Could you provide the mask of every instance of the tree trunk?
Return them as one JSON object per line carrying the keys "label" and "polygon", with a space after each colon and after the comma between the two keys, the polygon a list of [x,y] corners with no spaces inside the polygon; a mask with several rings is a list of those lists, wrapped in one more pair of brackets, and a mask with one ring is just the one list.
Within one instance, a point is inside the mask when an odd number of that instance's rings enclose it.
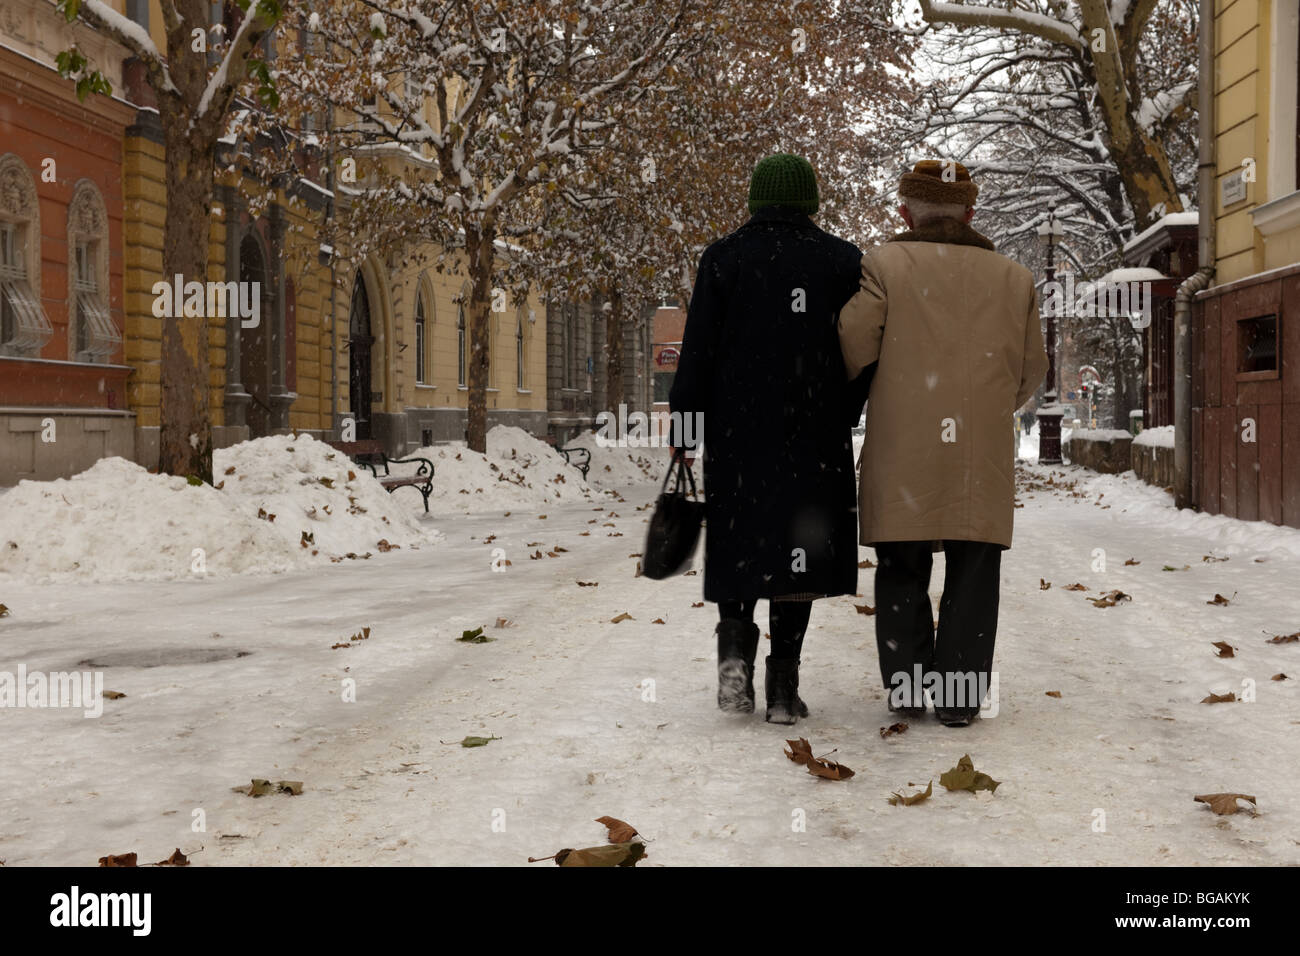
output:
{"label": "tree trunk", "polygon": [[486,396],[490,359],[489,348],[489,317],[494,257],[493,232],[489,229],[481,232],[466,226],[466,250],[470,260],[471,298],[468,314],[471,353],[468,365],[467,443],[469,450],[486,454],[487,413]]}
{"label": "tree trunk", "polygon": [[606,322],[605,334],[606,344],[606,359],[605,368],[607,409],[617,415],[617,408],[624,400],[624,342],[622,322],[622,302],[620,293],[616,287],[611,287],[607,292],[608,297],[605,310]]}
{"label": "tree trunk", "polygon": [[[159,471],[175,475],[195,476],[207,483],[212,483],[212,438],[209,402],[208,322],[205,305],[196,316],[185,315],[184,301],[173,301],[172,315],[164,318],[160,370],[160,438]],[[207,281],[210,210],[213,188],[213,151],[196,145],[189,132],[189,116],[170,107],[169,98],[164,98],[160,109],[165,141],[167,207],[164,226],[163,279],[172,284],[178,274],[184,283]]]}

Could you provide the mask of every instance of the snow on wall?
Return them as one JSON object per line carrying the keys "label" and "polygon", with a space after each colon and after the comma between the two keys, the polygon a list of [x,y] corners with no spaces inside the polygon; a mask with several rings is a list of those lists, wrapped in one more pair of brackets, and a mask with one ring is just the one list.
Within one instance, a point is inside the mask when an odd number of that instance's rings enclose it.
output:
{"label": "snow on wall", "polygon": [[1175,448],[1174,425],[1167,425],[1145,429],[1134,438],[1134,445]]}

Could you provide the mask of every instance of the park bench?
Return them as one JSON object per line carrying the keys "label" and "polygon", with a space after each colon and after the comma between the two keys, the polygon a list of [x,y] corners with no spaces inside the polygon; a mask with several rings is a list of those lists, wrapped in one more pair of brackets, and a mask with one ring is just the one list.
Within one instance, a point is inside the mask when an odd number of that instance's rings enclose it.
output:
{"label": "park bench", "polygon": [[[347,455],[355,463],[370,470],[372,474],[389,493],[401,487],[413,487],[422,494],[426,514],[429,510],[428,501],[432,489],[434,465],[428,458],[418,457],[403,459],[392,459],[388,457],[381,442],[377,440],[362,440],[350,442],[327,441],[330,446]],[[391,476],[389,468],[393,464],[417,463],[421,463],[413,476]],[[383,475],[378,473],[382,467]]]}
{"label": "park bench", "polygon": [[553,436],[548,436],[546,441],[554,447],[557,452],[564,456],[566,462],[579,470],[584,480],[587,478],[591,459],[591,454],[589,449],[579,446],[560,447]]}

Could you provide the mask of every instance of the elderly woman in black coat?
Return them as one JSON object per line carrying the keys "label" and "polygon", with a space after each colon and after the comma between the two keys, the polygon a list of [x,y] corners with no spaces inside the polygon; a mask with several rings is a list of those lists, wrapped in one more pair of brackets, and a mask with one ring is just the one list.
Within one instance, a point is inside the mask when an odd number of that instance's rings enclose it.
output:
{"label": "elderly woman in black coat", "polygon": [[[679,366],[669,397],[674,419],[702,419],[706,527],[704,597],[718,604],[718,706],[726,712],[754,711],[753,679],[759,632],[753,616],[758,599],[769,600],[771,647],[765,670],[766,720],[789,725],[809,712],[798,694],[801,648],[814,599],[857,591],[857,511],[851,428],[858,421],[872,370],[848,384],[837,332],[837,312],[859,288],[861,252],[854,245],[823,232],[809,218],[819,209],[816,176],[806,159],[779,153],[757,164],[748,192],[751,218],[734,232],[711,245],[702,256],[689,309]],[[673,441],[681,447],[687,439],[682,428]]]}

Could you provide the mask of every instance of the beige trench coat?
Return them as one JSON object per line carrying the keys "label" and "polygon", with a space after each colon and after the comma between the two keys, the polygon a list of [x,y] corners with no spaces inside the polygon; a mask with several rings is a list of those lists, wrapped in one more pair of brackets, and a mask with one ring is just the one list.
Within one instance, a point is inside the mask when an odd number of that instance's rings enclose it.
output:
{"label": "beige trench coat", "polygon": [[858,464],[861,543],[950,539],[992,542],[1010,548],[1013,525],[1014,487],[1013,413],[1029,399],[1044,380],[1047,362],[1032,276],[1026,268],[993,251],[991,243],[968,226],[947,219],[897,237],[863,256],[860,290],[841,311],[838,331],[850,379],[872,362],[879,362],[870,391],[864,447]]}

